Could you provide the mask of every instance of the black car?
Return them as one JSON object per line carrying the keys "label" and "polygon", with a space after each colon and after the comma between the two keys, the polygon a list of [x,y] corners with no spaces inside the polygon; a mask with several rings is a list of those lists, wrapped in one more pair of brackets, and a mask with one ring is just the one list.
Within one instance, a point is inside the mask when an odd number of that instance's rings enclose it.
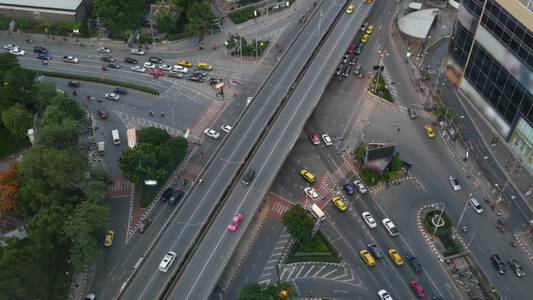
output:
{"label": "black car", "polygon": [[194,75],[190,75],[192,76],[189,76],[189,80],[191,81],[202,82],[203,80],[202,78]]}
{"label": "black car", "polygon": [[148,61],[156,64],[160,64],[164,61],[163,60],[157,57],[150,57]]}
{"label": "black car", "polygon": [[206,76],[206,72],[205,72],[201,70],[194,70],[193,73],[193,75],[195,75],[199,77],[202,76],[200,77],[204,77]]}
{"label": "black car", "polygon": [[105,109],[101,108],[99,108],[98,111],[99,116],[104,119],[108,117],[107,111]]}
{"label": "black car", "polygon": [[372,243],[370,244],[367,245],[367,246],[369,249],[374,255],[377,259],[379,259],[383,257],[383,253],[380,248],[376,245]]}
{"label": "black car", "polygon": [[344,71],[343,74],[344,77],[348,77],[350,73],[351,69],[351,66],[347,66]]}
{"label": "black car", "polygon": [[350,62],[349,64],[353,66],[355,65],[358,59],[358,56],[356,55],[354,55],[350,61]]}
{"label": "black car", "polygon": [[360,73],[361,69],[361,65],[357,65],[354,69],[353,73],[354,75],[358,75]]}
{"label": "black car", "polygon": [[140,224],[137,228],[138,231],[142,233],[144,233],[147,229],[149,226],[151,222],[151,219],[148,219],[146,218],[142,220]]}
{"label": "black car", "polygon": [[169,199],[173,192],[173,189],[169,187],[170,188],[166,188],[168,189],[162,194],[161,199],[162,202],[165,202]]}
{"label": "black car", "polygon": [[127,90],[123,88],[115,88],[113,91],[114,93],[119,94],[125,95],[127,94]]}
{"label": "black car", "polygon": [[499,256],[498,254],[495,254],[490,257],[490,260],[497,269],[498,273],[501,274],[505,274],[507,271],[506,267],[503,261]]}
{"label": "black car", "polygon": [[106,55],[102,57],[101,56],[101,61],[108,62],[113,62],[114,60],[114,58],[112,56]]}
{"label": "black car", "polygon": [[338,75],[336,76],[340,75],[344,66],[343,64],[339,64],[339,66],[337,68],[335,73],[334,74],[334,75]]}
{"label": "black car", "polygon": [[408,108],[407,110],[408,114],[411,119],[416,119],[417,115],[416,117],[416,113],[414,109],[412,108]]}
{"label": "black car", "polygon": [[69,81],[68,84],[69,87],[80,87],[80,82],[76,81]]}
{"label": "black car", "polygon": [[515,258],[509,260],[509,264],[517,276],[520,277],[525,276],[526,274],[523,270],[521,266]]}
{"label": "black car", "polygon": [[360,54],[363,48],[364,44],[364,43],[361,42],[361,44],[360,42],[356,49],[356,54]]}
{"label": "black car", "polygon": [[115,62],[111,62],[106,65],[110,68],[112,68],[119,69],[120,67],[121,66],[117,63]]}
{"label": "black car", "polygon": [[124,63],[135,64],[137,64],[137,60],[133,58],[128,58],[130,57],[124,59]]}
{"label": "black car", "polygon": [[253,179],[255,175],[255,170],[253,169],[249,169],[245,176],[243,178],[243,183],[244,185],[248,185]]}
{"label": "black car", "polygon": [[173,206],[177,204],[177,203],[182,197],[184,193],[182,190],[176,190],[171,196],[168,200],[168,204]]}
{"label": "black car", "polygon": [[33,48],[33,52],[36,53],[47,53],[47,49],[42,47],[37,46]]}
{"label": "black car", "polygon": [[408,262],[409,262],[411,266],[414,270],[414,271],[418,273],[423,271],[422,265],[416,257],[412,255],[407,255],[406,258]]}

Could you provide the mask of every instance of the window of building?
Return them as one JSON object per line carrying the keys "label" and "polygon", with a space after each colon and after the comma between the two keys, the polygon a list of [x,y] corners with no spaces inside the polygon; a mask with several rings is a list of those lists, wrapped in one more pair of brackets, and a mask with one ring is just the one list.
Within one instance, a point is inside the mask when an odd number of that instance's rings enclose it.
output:
{"label": "window of building", "polygon": [[518,52],[520,48],[520,44],[516,41],[513,39],[512,38],[510,45],[510,47],[514,53],[518,53]]}
{"label": "window of building", "polygon": [[498,16],[498,20],[500,21],[502,25],[505,25],[507,21],[508,17],[508,15],[504,10],[500,10],[500,12]]}
{"label": "window of building", "polygon": [[511,16],[510,16],[507,22],[506,26],[509,31],[509,32],[514,33],[515,31],[516,26],[516,22],[514,18]]}
{"label": "window of building", "polygon": [[510,123],[512,123],[516,115],[517,111],[516,107],[512,104],[508,106],[506,111],[504,115],[505,119]]}
{"label": "window of building", "polygon": [[500,90],[504,90],[505,86],[508,76],[504,71],[503,68],[500,72],[498,77],[496,81],[496,85]]}
{"label": "window of building", "polygon": [[484,19],[486,17],[486,19],[484,22],[485,23],[487,28],[490,31],[488,32],[493,32],[496,25],[495,21],[493,19],[489,18],[484,15]]}
{"label": "window of building", "polygon": [[516,28],[515,29],[514,33],[516,37],[516,39],[520,41],[523,40],[524,34],[525,34],[525,30],[521,24],[517,24]]}
{"label": "window of building", "polygon": [[501,39],[500,38],[503,32],[503,30],[500,26],[499,24],[496,24],[495,28],[494,26],[494,30],[493,32],[497,39]]}
{"label": "window of building", "polygon": [[533,44],[533,39],[532,34],[529,30],[524,36],[523,41],[524,45],[531,48]]}

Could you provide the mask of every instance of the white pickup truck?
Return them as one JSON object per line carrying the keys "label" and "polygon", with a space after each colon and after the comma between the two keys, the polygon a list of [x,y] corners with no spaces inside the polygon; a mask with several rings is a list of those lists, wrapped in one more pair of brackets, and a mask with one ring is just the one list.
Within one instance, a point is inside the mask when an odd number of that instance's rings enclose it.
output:
{"label": "white pickup truck", "polygon": [[63,60],[64,62],[73,63],[78,63],[79,61],[77,57],[71,56],[63,56]]}
{"label": "white pickup truck", "polygon": [[382,222],[384,226],[387,230],[391,236],[395,236],[399,234],[399,232],[395,226],[389,218],[384,218]]}

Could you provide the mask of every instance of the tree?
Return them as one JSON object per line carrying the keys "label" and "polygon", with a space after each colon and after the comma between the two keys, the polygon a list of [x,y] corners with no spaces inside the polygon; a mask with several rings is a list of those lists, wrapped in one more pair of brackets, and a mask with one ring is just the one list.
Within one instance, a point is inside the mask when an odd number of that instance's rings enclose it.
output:
{"label": "tree", "polygon": [[366,155],[368,145],[366,143],[362,142],[357,146],[357,147],[354,152],[354,160],[357,162],[363,162]]}
{"label": "tree", "polygon": [[121,155],[118,160],[119,166],[123,173],[125,178],[135,183],[140,183],[145,180],[152,179],[163,179],[174,165],[171,163],[172,159],[172,152],[165,147],[157,147],[151,143],[142,143],[132,149],[128,147],[123,150]]}
{"label": "tree", "polygon": [[96,0],[92,2],[92,14],[95,16],[100,18],[103,26],[117,35],[122,36],[126,30],[139,28],[143,20],[143,16],[147,7],[147,0],[128,1],[120,0]]}
{"label": "tree", "polygon": [[160,32],[168,32],[176,26],[176,22],[172,19],[170,12],[159,11],[155,16],[155,28]]}
{"label": "tree", "polygon": [[4,126],[8,129],[11,135],[21,140],[27,138],[27,134],[28,130],[32,128],[33,122],[33,115],[30,111],[26,110],[24,106],[19,103],[15,103],[12,107],[6,110],[2,111],[1,116],[2,122]]}
{"label": "tree", "polygon": [[71,254],[70,260],[74,269],[78,271],[82,270],[84,266],[96,262],[98,256],[102,253],[102,249],[94,237],[97,234],[105,232],[106,227],[110,216],[108,207],[103,204],[92,203],[88,201],[84,201],[76,206],[73,212],[66,220],[63,232],[67,240],[71,242],[70,250]]}
{"label": "tree", "polygon": [[35,144],[40,147],[48,149],[57,149],[59,150],[75,146],[77,145],[79,134],[80,136],[80,129],[75,120],[65,119],[62,124],[57,124],[53,123],[38,129],[35,136]]}
{"label": "tree", "polygon": [[26,18],[17,18],[15,22],[14,29],[17,30],[24,30],[30,28],[30,24],[27,22]]}
{"label": "tree", "polygon": [[304,208],[299,204],[297,204],[292,206],[289,210],[283,213],[281,220],[282,220],[282,224],[286,227],[287,231],[290,235],[304,246],[310,242],[310,238],[314,227],[314,223],[307,214]]}
{"label": "tree", "polygon": [[186,154],[186,152],[188,148],[188,143],[186,139],[182,137],[176,137],[166,141],[163,145],[166,149],[172,153],[172,161],[175,166],[176,166],[182,161]]}
{"label": "tree", "polygon": [[279,280],[274,284],[269,284],[249,283],[242,288],[243,289],[238,290],[239,295],[238,300],[256,300],[293,299],[296,294],[292,290],[292,286],[285,282]]}
{"label": "tree", "polygon": [[31,70],[21,68],[18,62],[18,58],[14,55],[10,53],[1,53],[0,58],[0,110],[3,111],[8,109],[16,103],[20,103],[25,105],[30,108],[33,96],[29,91],[31,91],[35,80],[35,72]]}
{"label": "tree", "polygon": [[18,162],[12,162],[9,168],[5,170],[0,170],[0,216],[8,211],[14,210],[14,204],[18,198],[18,193],[19,183],[17,179],[18,171]]}
{"label": "tree", "polygon": [[187,19],[191,22],[185,25],[185,30],[189,35],[198,37],[198,42],[200,45],[206,35],[210,32],[212,28],[213,21],[212,20],[216,17],[210,12],[210,8],[208,4],[204,2],[196,2],[189,7],[186,12]]}
{"label": "tree", "polygon": [[138,144],[147,143],[151,143],[155,145],[156,146],[158,146],[163,143],[170,139],[171,139],[171,137],[166,130],[154,127],[149,127],[140,130],[137,132],[138,140]]}

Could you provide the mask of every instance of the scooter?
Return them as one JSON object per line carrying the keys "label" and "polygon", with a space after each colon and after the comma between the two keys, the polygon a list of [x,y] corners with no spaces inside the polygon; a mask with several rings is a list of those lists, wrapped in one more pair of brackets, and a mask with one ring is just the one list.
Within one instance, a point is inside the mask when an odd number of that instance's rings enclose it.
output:
{"label": "scooter", "polygon": [[26,39],[26,42],[31,43],[32,43],[32,40],[30,39]]}
{"label": "scooter", "polygon": [[42,63],[43,65],[47,65],[48,64],[46,60],[43,60]]}
{"label": "scooter", "polygon": [[515,249],[516,247],[516,243],[513,241],[511,241],[510,243]]}
{"label": "scooter", "polygon": [[104,101],[100,98],[98,98],[97,100],[98,102],[102,102]]}
{"label": "scooter", "polygon": [[75,91],[73,91],[73,95],[76,96],[79,94]]}
{"label": "scooter", "polygon": [[150,116],[154,116],[154,114],[151,110],[149,113]]}
{"label": "scooter", "polygon": [[87,97],[88,100],[94,100],[95,97],[91,97],[89,94]]}
{"label": "scooter", "polygon": [[104,71],[107,71],[108,69],[108,68],[104,66],[105,67],[102,67],[103,72]]}
{"label": "scooter", "polygon": [[465,234],[467,231],[467,227],[465,226],[464,225],[462,229]]}

